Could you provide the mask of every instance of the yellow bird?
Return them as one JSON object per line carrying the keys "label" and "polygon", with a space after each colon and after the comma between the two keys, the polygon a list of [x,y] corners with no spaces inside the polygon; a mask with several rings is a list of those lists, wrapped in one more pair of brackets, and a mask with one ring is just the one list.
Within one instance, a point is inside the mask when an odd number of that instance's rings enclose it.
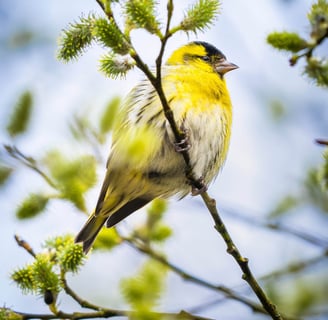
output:
{"label": "yellow bird", "polygon": [[[75,242],[82,242],[84,253],[88,252],[101,228],[106,223],[107,227],[111,227],[132,213],[156,198],[166,198],[176,195],[183,197],[191,192],[191,187],[186,177],[183,157],[177,151],[174,136],[164,114],[158,95],[148,80],[143,80],[130,92],[120,111],[117,123],[113,133],[111,152],[108,161],[106,174],[95,210],[91,215],[76,238]],[[216,177],[226,158],[231,134],[232,107],[228,90],[224,78],[225,73],[238,68],[235,64],[228,62],[224,54],[212,45],[205,42],[196,41],[185,45],[174,51],[162,69],[162,83],[164,92],[169,105],[173,112],[177,125],[187,132],[189,152],[193,173],[207,185]],[[133,141],[141,142],[142,149],[138,151],[135,157],[127,151],[133,145]],[[138,143],[133,146],[138,149]]]}

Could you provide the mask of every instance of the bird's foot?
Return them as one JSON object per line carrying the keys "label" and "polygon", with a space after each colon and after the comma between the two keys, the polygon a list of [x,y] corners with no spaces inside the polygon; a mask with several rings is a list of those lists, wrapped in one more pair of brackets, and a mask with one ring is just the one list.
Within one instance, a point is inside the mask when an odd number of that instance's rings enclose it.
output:
{"label": "bird's foot", "polygon": [[192,184],[192,189],[191,194],[192,196],[196,196],[201,194],[207,191],[208,187],[207,186],[204,182],[204,178],[202,177],[195,181],[197,182],[194,184]]}
{"label": "bird's foot", "polygon": [[183,133],[184,138],[179,141],[180,142],[174,142],[174,147],[176,152],[181,153],[189,150],[191,147],[189,136],[190,136],[189,131],[187,128],[186,129],[183,123],[180,128],[180,129]]}

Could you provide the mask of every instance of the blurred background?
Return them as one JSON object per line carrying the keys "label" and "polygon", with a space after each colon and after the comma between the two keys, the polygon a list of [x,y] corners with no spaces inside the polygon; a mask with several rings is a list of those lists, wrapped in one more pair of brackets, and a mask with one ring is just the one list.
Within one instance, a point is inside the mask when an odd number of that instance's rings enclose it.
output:
{"label": "blurred background", "polygon": [[[309,28],[306,17],[312,1],[282,0],[255,1],[227,0],[222,2],[221,13],[214,26],[203,34],[176,34],[168,43],[166,57],[181,44],[195,40],[207,41],[222,50],[229,60],[241,68],[226,76],[234,108],[234,119],[231,145],[227,162],[223,171],[208,192],[216,199],[223,218],[242,254],[249,258],[251,267],[257,277],[263,277],[294,263],[316,259],[318,263],[309,263],[299,272],[286,272],[282,278],[269,277],[261,282],[287,314],[300,314],[309,319],[328,319],[328,284],[327,261],[323,255],[323,248],[327,250],[327,198],[321,194],[311,197],[311,182],[309,170],[323,164],[323,148],[313,141],[317,138],[328,138],[328,90],[317,87],[302,75],[302,62],[291,69],[288,62],[289,56],[276,51],[265,42],[269,32],[286,30],[306,33]],[[116,96],[125,96],[142,75],[138,70],[132,71],[125,80],[110,80],[98,71],[98,57],[104,52],[96,45],[75,62],[64,64],[56,59],[57,44],[60,33],[69,23],[90,12],[100,12],[96,1],[23,1],[13,0],[10,4],[0,1],[0,89],[0,143],[16,146],[26,154],[38,158],[50,150],[59,149],[71,157],[87,152],[85,145],[74,142],[69,127],[74,120],[72,115],[87,116],[91,122],[97,120],[110,99]],[[20,311],[47,312],[42,299],[22,294],[9,277],[12,270],[29,261],[27,254],[17,246],[13,236],[17,233],[30,243],[36,251],[42,250],[40,243],[51,236],[78,232],[86,218],[72,205],[61,201],[52,200],[45,213],[27,221],[15,218],[15,210],[21,201],[34,190],[42,190],[44,183],[39,176],[12,161],[16,167],[15,173],[0,190],[1,225],[0,242],[2,256],[0,266],[0,304]],[[212,220],[199,197],[187,197],[181,201],[171,200],[164,221],[173,228],[173,235],[162,248],[174,263],[201,278],[239,290],[242,294],[251,295],[237,265],[225,251],[225,245],[212,226]],[[120,278],[132,275],[146,258],[126,244],[108,253],[94,253],[79,274],[70,279],[71,284],[81,296],[98,304],[119,309],[127,307],[118,290]],[[197,309],[204,316],[223,319],[265,319],[263,315],[255,314],[246,306],[233,300],[223,299],[218,294],[184,281],[170,272],[165,293],[158,308],[169,311]],[[19,97],[27,89],[33,96],[34,109],[31,125],[26,135],[13,139],[5,132],[6,124]],[[153,64],[159,45],[156,39],[143,32],[133,31],[133,42],[141,55],[149,65]],[[98,183],[85,197],[90,212],[96,201],[105,168],[104,164],[98,168]],[[184,11],[193,1],[175,1],[175,12],[173,23],[181,20]],[[142,210],[129,218],[118,227],[124,231],[138,224],[143,215]],[[277,223],[293,230],[285,232],[261,227],[262,222]],[[73,309],[73,300],[59,297],[60,308]],[[318,246],[306,240],[296,232],[310,235],[323,241]],[[99,149],[104,162],[111,144],[110,139]],[[165,3],[161,0],[160,5],[163,21],[165,17]],[[5,151],[1,146],[0,156],[10,162]]]}

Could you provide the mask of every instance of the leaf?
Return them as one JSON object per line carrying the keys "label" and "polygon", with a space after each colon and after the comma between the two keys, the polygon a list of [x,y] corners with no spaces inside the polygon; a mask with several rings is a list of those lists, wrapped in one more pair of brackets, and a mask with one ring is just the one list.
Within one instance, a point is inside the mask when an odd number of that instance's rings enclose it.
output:
{"label": "leaf", "polygon": [[48,154],[45,160],[45,162],[49,169],[52,177],[62,194],[62,197],[72,202],[79,210],[85,211],[84,193],[92,187],[96,182],[96,161],[93,156],[85,155],[73,160],[69,160],[64,157],[58,151],[53,151]]}
{"label": "leaf", "polygon": [[18,100],[18,101],[14,108],[13,114],[12,114],[8,124],[7,125],[7,131],[9,135],[13,137],[21,134],[25,132],[27,129],[31,116],[33,104],[33,98],[31,92],[27,91],[23,93],[22,93]]}
{"label": "leaf", "polygon": [[299,204],[300,200],[294,196],[288,195],[286,196],[280,200],[276,206],[271,212],[269,215],[270,218],[276,218],[281,216],[285,214],[290,210],[294,208]]}
{"label": "leaf", "polygon": [[121,290],[127,302],[132,306],[136,313],[136,319],[155,319],[153,318],[149,318],[149,312],[154,308],[164,289],[166,272],[166,268],[161,264],[152,260],[148,260],[142,267],[138,273],[134,276],[130,278],[123,279],[121,282]]}
{"label": "leaf", "polygon": [[0,165],[0,186],[4,184],[8,179],[12,173],[13,171],[13,169],[8,167],[1,164]]}
{"label": "leaf", "polygon": [[107,133],[111,130],[112,130],[115,120],[116,116],[118,112],[121,101],[122,100],[118,97],[114,97],[114,98],[110,100],[105,109],[100,119],[100,132],[103,134]]}
{"label": "leaf", "polygon": [[273,46],[275,48],[279,50],[283,50],[290,51],[295,53],[307,47],[307,42],[296,33],[294,33],[283,31],[285,32],[274,32],[268,35],[267,40],[267,42]]}
{"label": "leaf", "polygon": [[18,208],[16,212],[16,217],[19,219],[28,219],[34,217],[44,211],[49,200],[49,198],[41,194],[32,193],[24,200]]}
{"label": "leaf", "polygon": [[203,31],[213,24],[215,19],[216,19],[219,12],[220,4],[219,0],[199,0],[188,9],[184,17],[184,18],[180,24],[181,30],[188,32],[189,31],[196,33],[198,31]]}

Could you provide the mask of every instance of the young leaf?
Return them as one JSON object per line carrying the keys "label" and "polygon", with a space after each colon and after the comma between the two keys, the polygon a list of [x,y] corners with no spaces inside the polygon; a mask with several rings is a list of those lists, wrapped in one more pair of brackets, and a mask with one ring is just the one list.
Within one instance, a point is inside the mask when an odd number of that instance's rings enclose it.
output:
{"label": "young leaf", "polygon": [[58,152],[54,151],[49,153],[46,158],[45,161],[49,169],[54,181],[55,181],[62,193],[62,197],[70,201],[78,208],[83,211],[85,210],[84,193],[94,185],[96,181],[96,161],[94,157],[86,155],[74,160],[67,160]]}
{"label": "young leaf", "polygon": [[128,0],[125,5],[125,11],[127,19],[126,23],[128,31],[134,28],[142,28],[153,34],[157,34],[160,33],[159,28],[159,23],[156,19],[156,15],[155,10],[156,1],[152,0]]}
{"label": "young leaf", "polygon": [[0,165],[0,186],[4,184],[8,179],[13,171],[13,169],[8,167],[1,164]]}
{"label": "young leaf", "polygon": [[21,134],[25,132],[29,123],[32,111],[33,104],[33,100],[31,92],[27,91],[20,95],[18,102],[14,108],[14,111],[7,125],[7,131],[11,136],[15,136]]}
{"label": "young leaf", "polygon": [[124,35],[121,31],[117,26],[113,19],[109,20],[104,18],[99,18],[95,20],[93,29],[92,33],[102,45],[113,50],[113,52],[122,55],[128,54],[130,48],[130,44],[126,40]]}
{"label": "young leaf", "polygon": [[307,59],[307,64],[305,68],[304,73],[309,77],[315,81],[318,86],[323,86],[327,87],[328,85],[328,60],[326,59],[320,59],[313,57],[309,58],[311,59]]}
{"label": "young leaf", "polygon": [[188,32],[190,31],[195,33],[198,31],[202,31],[207,28],[212,24],[213,24],[219,12],[220,2],[217,0],[199,0],[188,9],[184,17],[184,18],[180,24],[181,30]]}
{"label": "young leaf", "polygon": [[100,119],[100,132],[101,134],[105,134],[109,132],[113,127],[116,116],[120,106],[121,100],[119,97],[114,97],[114,98],[110,100],[105,109]]}
{"label": "young leaf", "polygon": [[24,200],[18,208],[16,212],[16,215],[18,219],[28,219],[34,217],[43,211],[44,211],[49,200],[49,198],[41,194],[38,194],[32,193]]}
{"label": "young leaf", "polygon": [[81,55],[84,51],[91,43],[93,38],[92,30],[95,18],[92,14],[88,18],[81,17],[79,21],[74,23],[71,23],[67,29],[63,31],[61,37],[59,38],[59,42],[58,59],[62,60],[66,62],[76,58]]}
{"label": "young leaf", "polygon": [[161,264],[155,261],[149,260],[143,266],[136,276],[129,278],[121,280],[121,289],[124,296],[127,302],[132,306],[136,313],[136,319],[155,319],[150,317],[149,313],[155,306],[160,296],[164,289],[165,280],[166,272],[166,268]]}
{"label": "young leaf", "polygon": [[295,52],[295,53],[307,47],[307,42],[296,33],[286,32],[274,32],[268,35],[267,40],[267,42],[273,46],[275,48],[279,50],[284,50],[288,51]]}

